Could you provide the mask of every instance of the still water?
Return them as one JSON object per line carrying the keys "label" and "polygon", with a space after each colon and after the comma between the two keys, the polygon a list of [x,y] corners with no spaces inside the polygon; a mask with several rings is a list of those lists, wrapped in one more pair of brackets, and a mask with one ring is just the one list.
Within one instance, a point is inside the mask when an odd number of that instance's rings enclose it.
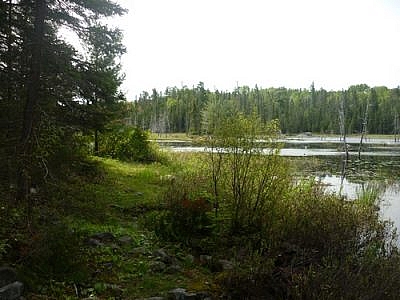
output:
{"label": "still water", "polygon": [[[390,139],[368,139],[363,142],[364,146],[359,160],[358,149],[359,138],[349,138],[348,141],[350,158],[346,166],[346,172],[343,181],[342,176],[344,153],[342,149],[342,141],[337,137],[326,138],[314,137],[303,137],[280,140],[282,147],[279,155],[305,160],[303,175],[311,176],[322,183],[328,192],[340,193],[350,199],[354,199],[370,184],[381,186],[381,201],[380,212],[383,218],[392,220],[400,231],[400,143]],[[185,141],[159,141],[162,148],[167,148],[175,152],[204,152],[208,149],[203,146],[195,146]]]}

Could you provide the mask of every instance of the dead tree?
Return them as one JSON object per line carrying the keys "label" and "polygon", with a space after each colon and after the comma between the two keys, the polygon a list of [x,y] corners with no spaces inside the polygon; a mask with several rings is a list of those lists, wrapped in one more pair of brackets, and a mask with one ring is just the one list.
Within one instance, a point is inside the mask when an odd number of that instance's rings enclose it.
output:
{"label": "dead tree", "polygon": [[341,194],[343,188],[343,184],[346,173],[347,162],[349,158],[348,147],[346,139],[345,120],[345,104],[344,106],[345,99],[343,95],[340,102],[339,113],[339,124],[341,136],[342,142],[343,140],[343,145],[345,153],[345,156],[342,162],[342,166],[341,183],[340,187],[339,194]]}
{"label": "dead tree", "polygon": [[400,141],[399,137],[398,136],[400,132],[400,124],[399,115],[396,111],[394,119],[394,141],[396,142]]}
{"label": "dead tree", "polygon": [[343,145],[346,157],[346,161],[349,158],[348,147],[346,139],[345,120],[345,111],[344,98],[343,95],[340,103],[339,114],[339,122],[341,138],[343,142]]}
{"label": "dead tree", "polygon": [[361,155],[362,145],[364,137],[367,133],[367,126],[368,118],[369,102],[367,102],[366,108],[362,124],[362,128],[360,141],[359,145],[358,154],[359,159],[361,159]]}

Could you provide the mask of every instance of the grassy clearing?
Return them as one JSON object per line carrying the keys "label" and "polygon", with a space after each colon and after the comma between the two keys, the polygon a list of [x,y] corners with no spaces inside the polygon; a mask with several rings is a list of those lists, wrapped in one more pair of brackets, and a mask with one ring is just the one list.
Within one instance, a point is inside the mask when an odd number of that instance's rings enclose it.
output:
{"label": "grassy clearing", "polygon": [[[35,253],[18,253],[25,261],[20,269],[28,286],[28,299],[74,299],[88,297],[99,299],[135,299],[141,297],[159,296],[176,287],[192,288],[203,287],[209,276],[208,272],[185,258],[188,254],[177,248],[172,249],[170,244],[160,243],[154,233],[142,226],[144,217],[163,209],[160,198],[170,184],[172,175],[181,170],[178,163],[163,165],[157,163],[151,164],[125,163],[109,159],[93,158],[101,175],[88,179],[76,177],[69,181],[60,184],[53,192],[53,202],[41,207],[42,213],[49,213],[54,220],[45,220],[44,227],[54,226],[54,230],[46,230],[39,225],[33,230],[38,243],[30,243],[24,246],[34,249]],[[153,271],[156,259],[152,252],[162,247],[179,260],[182,269],[178,272],[170,274],[163,272]],[[110,233],[116,238],[111,243],[105,242],[103,246],[98,247],[88,244],[88,238],[99,233]],[[122,244],[117,240],[123,237],[129,237],[129,241]],[[62,254],[62,249],[68,249],[69,253]],[[59,262],[58,258],[64,259],[64,263]]]}

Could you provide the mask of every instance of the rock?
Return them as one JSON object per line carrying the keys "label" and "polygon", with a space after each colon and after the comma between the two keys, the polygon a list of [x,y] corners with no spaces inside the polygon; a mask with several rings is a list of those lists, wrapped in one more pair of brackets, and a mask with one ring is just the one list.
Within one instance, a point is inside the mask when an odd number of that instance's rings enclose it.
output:
{"label": "rock", "polygon": [[175,261],[175,259],[167,254],[164,249],[159,249],[155,251],[154,250],[153,255],[154,257],[169,265],[174,263]]}
{"label": "rock", "polygon": [[201,265],[210,265],[212,261],[212,256],[206,255],[200,255],[199,260]]}
{"label": "rock", "polygon": [[17,275],[14,269],[7,267],[1,267],[0,270],[0,288],[7,285],[12,283],[16,281],[17,279]]}
{"label": "rock", "polygon": [[150,264],[150,270],[155,273],[162,273],[167,269],[167,265],[164,263],[160,261],[155,261]]}
{"label": "rock", "polygon": [[139,257],[138,256],[147,254],[147,251],[145,247],[137,247],[133,249],[129,253],[135,257]]}
{"label": "rock", "polygon": [[98,240],[93,238],[89,238],[86,242],[87,245],[90,246],[95,247],[99,247],[104,246],[104,244]]}
{"label": "rock", "polygon": [[3,300],[11,300],[18,299],[22,296],[23,288],[23,284],[20,282],[16,281],[0,288],[0,299]]}
{"label": "rock", "polygon": [[167,299],[170,300],[207,300],[212,298],[210,296],[207,292],[191,293],[182,288],[177,288],[175,289],[170,291],[169,290]]}
{"label": "rock", "polygon": [[108,232],[104,232],[102,233],[98,233],[91,236],[90,238],[98,240],[103,243],[111,243],[115,241],[115,237],[112,233]]}
{"label": "rock", "polygon": [[122,245],[127,245],[132,243],[133,241],[133,239],[129,236],[123,236],[118,239],[118,243]]}
{"label": "rock", "polygon": [[[194,298],[187,298],[188,294],[185,289],[181,288],[177,288],[168,292],[168,300],[179,300],[196,299]],[[196,294],[190,294],[189,297],[190,297]]]}
{"label": "rock", "polygon": [[190,293],[185,290],[186,289],[179,288],[177,288],[169,292],[168,293],[168,299],[171,300],[197,300],[198,298],[196,293]]}
{"label": "rock", "polygon": [[182,269],[179,265],[175,264],[172,265],[166,268],[165,273],[170,274],[174,274],[179,273]]}
{"label": "rock", "polygon": [[234,267],[234,265],[231,261],[223,259],[219,259],[221,260],[218,260],[218,263],[221,267],[223,271],[225,271],[232,270]]}

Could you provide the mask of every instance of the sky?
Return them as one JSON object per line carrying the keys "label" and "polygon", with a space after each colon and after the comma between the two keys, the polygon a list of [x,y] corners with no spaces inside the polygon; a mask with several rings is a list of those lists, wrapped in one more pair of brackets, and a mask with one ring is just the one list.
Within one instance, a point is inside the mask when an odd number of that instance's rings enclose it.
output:
{"label": "sky", "polygon": [[316,88],[331,90],[345,89],[351,85],[364,83],[370,86],[385,86],[392,88],[400,85],[400,0],[114,0],[129,10],[129,14],[111,21],[123,30],[127,52],[122,59],[126,79],[122,88],[129,100],[133,100],[143,91],[151,92],[153,88],[164,92],[166,87],[194,86],[201,81],[211,90],[233,90],[237,85],[242,86],[308,88],[314,82]]}

